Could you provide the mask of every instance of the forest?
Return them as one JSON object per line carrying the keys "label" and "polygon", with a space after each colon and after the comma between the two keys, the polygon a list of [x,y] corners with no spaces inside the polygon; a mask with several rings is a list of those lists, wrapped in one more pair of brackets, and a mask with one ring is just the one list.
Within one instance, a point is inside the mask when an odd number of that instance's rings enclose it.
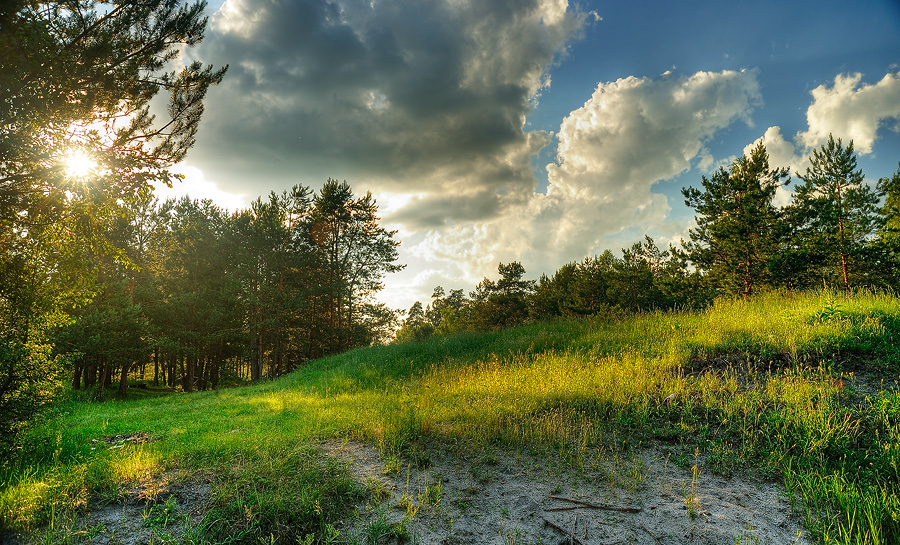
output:
{"label": "forest", "polygon": [[[381,227],[377,204],[370,193],[358,197],[347,182],[328,179],[318,191],[300,185],[255,201],[247,208],[229,214],[211,202],[184,199],[159,202],[153,195],[154,184],[180,183],[169,168],[184,158],[195,141],[207,91],[224,79],[227,69],[194,62],[175,72],[165,68],[179,47],[197,44],[204,35],[203,5],[156,0],[145,5],[126,3],[106,13],[87,5],[14,2],[0,12],[0,60],[3,144],[0,148],[0,409],[3,438],[15,438],[39,408],[54,400],[65,383],[102,401],[110,388],[126,397],[131,376],[143,386],[189,392],[282,375],[313,359],[370,344],[400,342],[461,331],[489,330],[552,319],[703,307],[721,295],[747,297],[770,289],[890,289],[897,284],[900,253],[900,172],[871,186],[857,167],[853,143],[834,138],[814,152],[807,172],[798,174],[791,203],[781,209],[772,203],[778,188],[791,182],[787,168],[770,165],[763,145],[683,191],[686,204],[696,211],[696,225],[683,245],[661,249],[648,237],[617,255],[610,251],[562,266],[552,275],[529,281],[521,262],[499,263],[497,281],[486,278],[472,290],[435,288],[431,300],[401,313],[374,300],[386,274],[399,270],[396,233]],[[168,94],[166,119],[158,120],[150,102]]]}
{"label": "forest", "polygon": [[[375,196],[338,179],[269,194],[232,213],[205,199],[159,200],[153,188],[183,181],[174,170],[195,144],[208,92],[227,77],[228,67],[207,65],[182,55],[205,38],[205,4],[166,0],[115,2],[10,0],[0,8],[0,542],[59,543],[365,543],[526,543],[695,542],[698,535],[716,535],[721,543],[814,542],[887,544],[900,541],[900,298],[900,170],[875,182],[860,170],[853,141],[837,133],[812,152],[802,172],[771,164],[763,142],[680,191],[695,216],[685,239],[662,249],[652,238],[564,265],[535,279],[519,261],[499,262],[496,274],[468,290],[435,286],[430,299],[400,311],[377,301],[387,275],[401,270],[398,233],[383,226]],[[715,499],[723,484],[741,482],[747,491]],[[771,492],[755,504],[740,503],[765,489]],[[714,512],[725,502],[732,515]]]}
{"label": "forest", "polygon": [[766,150],[760,141],[751,152],[701,180],[700,187],[682,188],[685,203],[696,212],[696,226],[689,231],[689,240],[662,250],[649,236],[622,251],[621,258],[610,251],[561,266],[552,276],[542,275],[538,281],[524,279],[526,271],[520,262],[499,263],[497,280],[483,279],[467,297],[461,288],[447,292],[439,285],[426,306],[417,301],[408,311],[396,338],[399,342],[461,331],[488,330],[559,318],[573,318],[671,310],[704,308],[718,297],[750,297],[758,293],[775,290],[830,290],[849,293],[863,289],[894,292],[900,278],[900,167],[893,176],[880,179],[875,187],[868,185],[858,165],[852,141],[846,144],[832,137],[809,157],[810,166],[797,177],[790,203],[780,208],[773,204],[777,188],[793,183],[786,167],[770,167]]}
{"label": "forest", "polygon": [[148,376],[146,366],[150,365],[153,386],[179,387],[185,392],[215,388],[223,377],[230,382],[274,377],[295,369],[302,361],[385,340],[391,331],[393,314],[383,305],[370,302],[384,274],[400,269],[393,233],[378,227],[375,203],[370,194],[355,199],[348,183],[328,180],[316,195],[301,185],[230,215],[208,201],[170,200],[155,206],[146,202],[107,233],[127,261],[110,259],[97,261],[97,291],[90,303],[73,310],[72,320],[52,333],[50,340],[60,354],[79,354],[73,361],[72,388],[99,386],[98,397],[102,400],[104,384],[118,375],[120,396],[126,394],[127,376],[133,365],[141,366],[140,376]]}

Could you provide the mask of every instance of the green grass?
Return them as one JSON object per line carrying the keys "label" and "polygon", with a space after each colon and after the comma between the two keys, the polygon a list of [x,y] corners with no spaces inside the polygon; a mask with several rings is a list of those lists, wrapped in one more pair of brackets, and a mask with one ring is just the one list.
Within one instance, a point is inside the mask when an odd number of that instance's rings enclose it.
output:
{"label": "green grass", "polygon": [[[673,451],[690,466],[695,450],[715,472],[749,471],[782,480],[812,534],[825,543],[895,543],[900,541],[900,397],[890,391],[900,372],[900,299],[882,295],[839,296],[806,294],[770,294],[748,303],[723,301],[700,313],[650,314],[614,321],[564,321],[490,333],[465,334],[402,345],[363,349],[317,361],[282,379],[256,386],[132,401],[68,402],[30,434],[20,457],[0,467],[0,524],[29,533],[55,519],[70,520],[90,502],[115,501],[130,483],[177,468],[213,481],[213,504],[196,541],[216,542],[231,534],[237,542],[257,542],[263,538],[285,543],[314,538],[324,543],[364,493],[318,446],[322,440],[335,437],[371,440],[390,455],[422,457],[435,445],[471,454],[502,448],[550,454],[577,470],[593,457],[656,445]],[[90,440],[136,432],[148,432],[156,441],[110,450]],[[876,385],[869,396],[855,390],[854,385]]]}

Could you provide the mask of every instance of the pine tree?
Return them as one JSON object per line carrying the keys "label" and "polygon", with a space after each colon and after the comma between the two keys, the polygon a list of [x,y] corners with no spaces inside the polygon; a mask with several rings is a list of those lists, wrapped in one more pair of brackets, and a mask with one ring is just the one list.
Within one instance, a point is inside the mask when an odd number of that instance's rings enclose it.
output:
{"label": "pine tree", "polygon": [[879,211],[881,218],[881,222],[879,226],[879,237],[896,249],[900,251],[900,163],[898,163],[898,169],[891,178],[885,177],[880,179],[878,185],[878,190],[884,197],[884,201],[882,206]]}
{"label": "pine tree", "polygon": [[787,168],[770,169],[767,152],[761,141],[750,153],[734,161],[729,170],[721,168],[710,178],[702,177],[703,191],[693,187],[682,188],[686,204],[697,212],[697,227],[690,230],[690,241],[684,244],[693,263],[706,273],[708,281],[719,290],[749,298],[758,287],[769,280],[768,264],[777,248],[777,230],[780,212],[772,205],[777,187],[789,182]]}
{"label": "pine tree", "polygon": [[416,301],[407,313],[407,316],[396,336],[397,342],[407,342],[421,340],[431,337],[434,333],[435,328],[428,320],[424,309],[420,301]]}
{"label": "pine tree", "polygon": [[811,166],[806,169],[805,174],[797,174],[803,182],[796,187],[794,198],[789,208],[789,216],[795,239],[795,244],[805,249],[808,256],[808,265],[826,284],[830,282],[841,285],[845,291],[850,291],[855,274],[861,272],[859,264],[865,257],[865,253],[876,228],[878,194],[865,184],[862,172],[858,167],[852,140],[845,148],[840,140],[829,135],[829,141],[813,152],[810,158]]}
{"label": "pine tree", "polygon": [[514,261],[507,264],[498,263],[499,280],[495,282],[487,278],[483,279],[470,294],[470,298],[464,313],[467,326],[474,330],[493,330],[520,325],[526,322],[529,316],[528,307],[528,300],[534,291],[536,282],[532,280],[523,280],[525,272],[524,266],[519,262]]}
{"label": "pine tree", "polygon": [[319,284],[321,288],[322,311],[330,332],[329,351],[338,352],[362,344],[366,334],[358,328],[363,315],[359,313],[368,304],[375,293],[383,288],[382,280],[386,274],[401,270],[406,266],[396,264],[399,242],[393,238],[398,231],[389,231],[378,225],[377,203],[370,193],[355,199],[348,183],[328,179],[314,200],[310,215],[310,233],[320,265]]}
{"label": "pine tree", "polygon": [[878,211],[878,236],[876,245],[879,262],[879,285],[895,288],[900,277],[900,164],[898,164],[898,170],[890,177],[881,178],[878,183],[878,193],[883,196],[884,200],[882,205]]}

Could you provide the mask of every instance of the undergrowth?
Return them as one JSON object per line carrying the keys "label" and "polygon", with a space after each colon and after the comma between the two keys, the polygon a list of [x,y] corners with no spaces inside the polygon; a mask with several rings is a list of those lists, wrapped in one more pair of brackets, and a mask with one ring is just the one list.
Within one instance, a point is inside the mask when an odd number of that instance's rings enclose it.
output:
{"label": "undergrowth", "polygon": [[[117,500],[130,486],[176,468],[212,480],[213,491],[200,532],[190,535],[191,542],[258,543],[260,539],[283,543],[334,541],[349,509],[366,494],[317,445],[331,438],[355,438],[374,442],[388,455],[427,460],[429,448],[449,448],[471,455],[503,448],[556,455],[576,469],[598,454],[655,446],[704,457],[705,465],[718,473],[748,472],[781,480],[812,535],[824,543],[900,543],[900,405],[896,381],[900,372],[900,299],[886,295],[770,294],[751,301],[721,301],[700,313],[656,313],[609,321],[562,321],[488,333],[468,333],[414,343],[357,350],[315,362],[280,380],[249,387],[128,402],[89,403],[76,401],[57,407],[55,416],[32,432],[20,455],[0,467],[0,521],[4,527],[39,537],[54,520],[74,522],[90,505]],[[138,432],[149,434],[153,441],[113,450],[99,439]]]}

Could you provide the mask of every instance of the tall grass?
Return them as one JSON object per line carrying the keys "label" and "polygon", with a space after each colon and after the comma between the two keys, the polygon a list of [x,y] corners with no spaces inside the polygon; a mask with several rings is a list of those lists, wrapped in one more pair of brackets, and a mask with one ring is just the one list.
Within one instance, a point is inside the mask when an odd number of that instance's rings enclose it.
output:
{"label": "tall grass", "polygon": [[[576,467],[599,453],[657,445],[692,453],[697,447],[710,467],[720,472],[751,471],[782,479],[812,533],[825,543],[900,543],[900,505],[897,500],[900,477],[900,402],[894,390],[862,394],[856,388],[896,379],[900,370],[900,300],[885,295],[770,294],[750,302],[721,301],[702,313],[656,313],[613,321],[563,321],[492,333],[472,333],[395,346],[368,348],[317,361],[282,379],[257,386],[130,402],[68,403],[31,434],[22,456],[0,469],[0,515],[3,525],[31,531],[55,513],[82,509],[89,501],[112,500],[129,484],[175,467],[211,476],[216,494],[208,535],[240,528],[249,540],[268,535],[286,542],[311,533],[323,537],[327,526],[346,514],[346,507],[359,493],[343,472],[316,449],[319,440],[336,437],[365,439],[396,453],[412,453],[436,444],[473,452],[496,447],[553,453]],[[109,451],[90,440],[132,432],[148,432],[158,441]],[[278,478],[286,473],[299,476],[282,486]]]}

